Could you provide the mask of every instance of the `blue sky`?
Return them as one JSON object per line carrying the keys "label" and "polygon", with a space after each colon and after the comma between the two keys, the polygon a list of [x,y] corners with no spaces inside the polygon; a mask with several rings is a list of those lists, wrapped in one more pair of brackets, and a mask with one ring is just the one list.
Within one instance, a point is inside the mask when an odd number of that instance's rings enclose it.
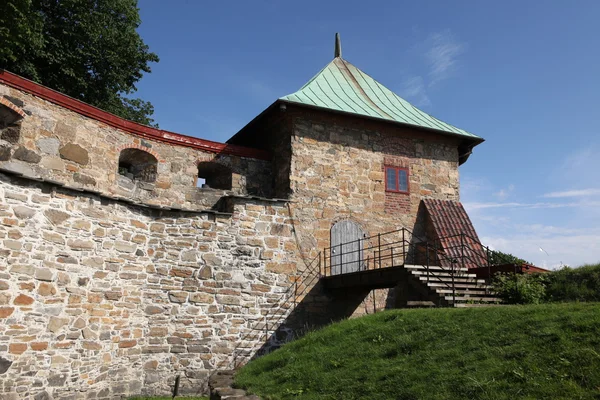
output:
{"label": "blue sky", "polygon": [[155,117],[161,128],[217,141],[225,141],[280,96],[294,92],[333,58],[333,33],[341,32],[344,58],[417,106],[436,117],[487,139],[461,168],[461,197],[484,244],[521,256],[541,266],[577,265],[600,261],[600,49],[600,2],[580,0],[576,2],[470,1],[372,2],[356,1],[225,1],[219,2],[139,0],[142,38],[162,59],[139,84],[138,96],[152,102],[156,109]]}

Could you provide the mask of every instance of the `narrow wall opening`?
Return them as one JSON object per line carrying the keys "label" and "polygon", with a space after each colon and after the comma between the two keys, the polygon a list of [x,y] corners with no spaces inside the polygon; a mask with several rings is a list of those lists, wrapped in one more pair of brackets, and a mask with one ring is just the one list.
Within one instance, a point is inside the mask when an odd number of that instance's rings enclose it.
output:
{"label": "narrow wall opening", "polygon": [[158,161],[152,154],[138,149],[129,148],[121,151],[119,159],[118,174],[124,176],[134,181],[152,183],[156,181],[157,173],[157,167]]}
{"label": "narrow wall opening", "polygon": [[198,170],[197,187],[218,189],[225,190],[232,190],[232,171],[226,166],[213,162],[200,162],[198,165]]}
{"label": "narrow wall opening", "polygon": [[20,136],[22,116],[10,108],[5,105],[0,104],[0,139],[1,139],[12,144],[18,143]]}

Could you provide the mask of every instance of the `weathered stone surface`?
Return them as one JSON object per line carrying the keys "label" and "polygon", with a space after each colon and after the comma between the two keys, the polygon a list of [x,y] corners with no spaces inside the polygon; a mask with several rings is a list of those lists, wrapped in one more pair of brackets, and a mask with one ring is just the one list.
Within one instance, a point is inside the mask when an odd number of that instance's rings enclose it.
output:
{"label": "weathered stone surface", "polygon": [[86,323],[84,319],[83,318],[79,318],[73,323],[73,327],[77,329],[83,329],[86,325]]}
{"label": "weathered stone surface", "polygon": [[20,294],[14,299],[13,304],[14,304],[18,306],[26,306],[30,305],[34,303],[34,299],[31,297],[27,295],[23,294]]}
{"label": "weathered stone surface", "polygon": [[209,253],[203,255],[202,258],[207,265],[211,266],[215,266],[217,267],[222,265],[222,259],[216,255],[214,254]]}
{"label": "weathered stone surface", "polygon": [[28,207],[22,206],[17,206],[13,208],[14,213],[17,218],[26,219],[28,219],[34,216],[36,212],[36,210]]}
{"label": "weathered stone surface", "polygon": [[61,318],[52,316],[51,318],[50,316],[49,322],[47,328],[50,332],[57,333],[61,330],[61,328],[67,324],[69,319],[65,318]]}
{"label": "weathered stone surface", "polygon": [[93,331],[87,327],[83,329],[82,330],[82,334],[85,340],[94,340],[98,339],[98,334]]}
{"label": "weathered stone surface", "polygon": [[34,275],[36,279],[43,281],[50,282],[54,280],[54,272],[47,268],[37,268]]}
{"label": "weathered stone surface", "polygon": [[198,273],[198,278],[200,279],[207,280],[212,278],[212,269],[210,266],[206,265],[201,268]]}
{"label": "weathered stone surface", "polygon": [[53,400],[53,397],[45,391],[39,393],[34,396],[34,400]]}
{"label": "weathered stone surface", "polygon": [[11,366],[13,362],[9,360],[2,357],[0,357],[0,375],[6,373]]}
{"label": "weathered stone surface", "polygon": [[60,387],[64,386],[67,376],[66,374],[55,374],[48,377],[48,386],[53,387]]}
{"label": "weathered stone surface", "polygon": [[6,318],[12,315],[14,311],[14,307],[0,307],[0,318]]}
{"label": "weathered stone surface", "polygon": [[5,128],[1,130],[0,138],[12,144],[14,144],[18,143],[20,136],[21,125],[13,125]]}
{"label": "weathered stone surface", "polygon": [[119,348],[129,348],[133,347],[137,345],[137,341],[135,340],[126,340],[119,342]]}
{"label": "weathered stone surface", "polygon": [[58,157],[44,157],[40,163],[41,166],[47,169],[59,171],[63,171],[65,168],[65,162],[61,159]]}
{"label": "weathered stone surface", "polygon": [[35,164],[40,162],[41,158],[42,157],[33,151],[28,149],[24,147],[19,147],[15,152],[13,155],[13,158],[19,160]]}
{"label": "weathered stone surface", "polygon": [[211,294],[205,293],[192,293],[191,295],[190,293],[189,301],[193,303],[211,304],[215,301],[215,296]]}
{"label": "weathered stone surface", "polygon": [[0,146],[0,161],[6,161],[10,159],[11,157],[11,148],[7,146]]}
{"label": "weathered stone surface", "polygon": [[60,145],[60,141],[56,138],[42,138],[36,142],[38,149],[45,154],[54,155],[57,157]]}
{"label": "weathered stone surface", "polygon": [[21,264],[19,265],[15,265],[10,268],[10,272],[13,274],[22,274],[30,276],[33,276],[36,270],[32,265],[25,265]]}
{"label": "weathered stone surface", "polygon": [[170,292],[169,295],[169,299],[171,302],[178,303],[183,303],[187,301],[188,293],[186,292]]}
{"label": "weathered stone surface", "polygon": [[87,175],[80,173],[75,173],[73,176],[73,180],[84,185],[96,186],[96,180],[93,178]]}
{"label": "weathered stone surface", "polygon": [[54,225],[58,225],[67,220],[70,216],[68,213],[60,210],[52,209],[47,209],[44,213],[44,214]]}
{"label": "weathered stone surface", "polygon": [[165,311],[162,307],[154,306],[147,306],[145,309],[145,313],[151,315],[159,314],[164,312]]}
{"label": "weathered stone surface", "polygon": [[47,283],[43,282],[39,285],[38,289],[38,293],[42,296],[52,296],[56,294],[57,293],[56,289],[54,285]]}
{"label": "weathered stone surface", "polygon": [[75,162],[81,165],[87,165],[89,161],[88,151],[79,145],[73,143],[69,143],[59,149],[59,153],[61,158],[71,161]]}

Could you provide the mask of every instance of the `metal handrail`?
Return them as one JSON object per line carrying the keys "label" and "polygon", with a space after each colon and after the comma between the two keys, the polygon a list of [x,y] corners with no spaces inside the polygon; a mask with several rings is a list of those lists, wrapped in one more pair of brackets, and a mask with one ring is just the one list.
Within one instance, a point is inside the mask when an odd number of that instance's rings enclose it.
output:
{"label": "metal handrail", "polygon": [[[480,262],[473,256],[474,250],[468,246],[468,239],[480,245],[484,251],[485,255],[480,255],[486,262],[486,267],[491,268],[490,255],[494,251],[480,243],[478,239],[464,233],[446,236],[436,240],[423,239],[406,228],[378,234],[333,246],[326,247],[314,258],[310,261],[308,266],[281,295],[271,306],[267,308],[262,318],[249,328],[249,332],[239,341],[234,349],[233,366],[237,367],[238,354],[236,353],[249,336],[255,334],[259,325],[264,322],[264,331],[259,336],[265,335],[268,339],[269,333],[277,330],[281,321],[289,316],[297,306],[297,299],[303,296],[312,287],[312,283],[322,277],[332,276],[331,271],[332,267],[343,266],[343,262],[339,264],[332,264],[331,250],[337,247],[342,248],[347,245],[369,243],[369,247],[362,247],[348,252],[334,255],[341,258],[342,254],[360,253],[365,254],[372,251],[374,255],[358,261],[359,266],[369,268],[372,259],[374,269],[387,268],[381,265],[386,261],[391,260],[390,266],[394,266],[394,259],[402,260],[403,264],[418,252],[420,247],[425,250],[426,281],[435,278],[452,290],[453,302],[456,298],[456,282],[454,278],[458,275],[456,265],[460,263],[463,271],[466,260],[470,263],[481,267]],[[451,283],[445,282],[436,274],[430,274],[429,267],[434,265],[443,271],[449,273],[452,279]],[[460,238],[460,244],[452,246],[442,246],[441,239]],[[393,234],[402,235],[402,239],[395,240],[387,243],[381,241]],[[448,256],[449,250],[460,249],[460,255],[459,259]],[[441,261],[449,263],[452,268],[446,268]],[[285,313],[275,314],[282,309],[286,309]],[[271,320],[274,315],[278,316],[275,322]],[[291,301],[292,305],[286,308],[286,303]],[[435,258],[432,264],[431,251]],[[435,265],[435,259],[439,260],[439,265]],[[372,244],[373,240],[377,240],[377,244]],[[303,286],[299,292],[299,283]],[[339,273],[343,274],[343,267]],[[263,343],[259,339],[256,343]],[[417,239],[416,243],[410,241]],[[274,328],[269,330],[269,325]]]}
{"label": "metal handrail", "polygon": [[[372,269],[380,269],[395,266],[395,260],[402,260],[403,265],[412,257],[414,262],[415,258],[424,253],[427,283],[433,277],[452,290],[454,301],[456,297],[456,277],[462,274],[467,264],[479,267],[488,267],[488,275],[491,268],[490,255],[494,253],[489,247],[482,245],[478,238],[465,233],[460,233],[446,236],[435,240],[419,237],[406,228],[392,231],[354,240],[323,248],[323,269],[320,273],[325,277]],[[429,268],[434,265],[450,275],[451,283],[444,281],[436,274],[431,274]],[[351,271],[345,270],[349,265],[355,266]],[[442,241],[446,242],[451,241],[450,245],[444,246]],[[345,261],[344,257],[352,256],[350,261]],[[393,237],[392,241],[384,242],[388,237]],[[398,237],[402,234],[402,240]],[[432,251],[434,259],[431,259]],[[476,248],[480,246],[481,251]],[[339,270],[334,273],[334,269]],[[447,267],[443,264],[451,266]]]}

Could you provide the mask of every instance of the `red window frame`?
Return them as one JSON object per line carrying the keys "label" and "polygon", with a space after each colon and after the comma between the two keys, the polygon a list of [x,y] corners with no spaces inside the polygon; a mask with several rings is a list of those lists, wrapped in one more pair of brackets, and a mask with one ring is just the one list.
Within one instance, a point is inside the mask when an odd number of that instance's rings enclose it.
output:
{"label": "red window frame", "polygon": [[[410,192],[410,182],[409,169],[404,167],[385,166],[384,169],[385,188],[386,192],[409,194]],[[392,189],[388,187],[388,170],[395,170],[396,178],[396,189]],[[400,189],[400,181],[399,179],[400,175],[399,171],[406,171],[406,179],[407,187],[405,191]]]}

